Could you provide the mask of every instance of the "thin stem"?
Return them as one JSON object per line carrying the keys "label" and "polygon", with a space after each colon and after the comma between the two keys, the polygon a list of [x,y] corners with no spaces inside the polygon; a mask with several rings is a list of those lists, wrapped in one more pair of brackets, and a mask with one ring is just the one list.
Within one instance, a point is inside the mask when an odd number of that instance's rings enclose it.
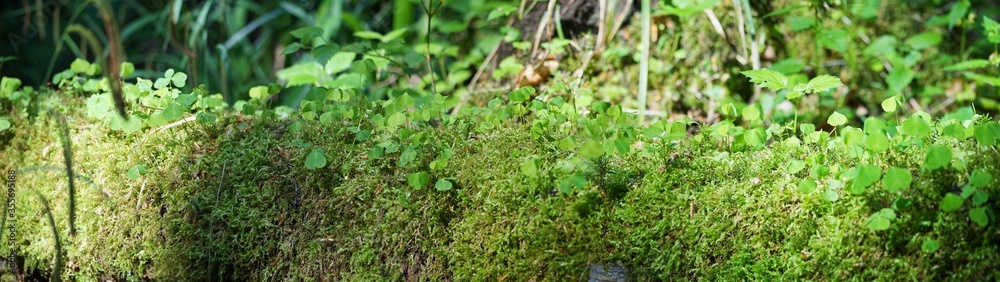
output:
{"label": "thin stem", "polygon": [[641,125],[645,123],[645,119],[647,106],[646,104],[648,81],[650,39],[650,0],[642,0],[641,5],[642,31],[641,56],[639,78],[639,106],[641,111],[639,117],[639,124]]}
{"label": "thin stem", "polygon": [[439,1],[437,5],[432,10],[430,7],[432,0],[428,0],[428,2],[421,1],[422,7],[428,17],[427,22],[427,33],[425,37],[426,39],[426,50],[425,59],[429,73],[430,74],[432,91],[434,94],[438,94],[436,89],[436,85],[432,63],[430,55],[430,43],[431,25],[433,17],[438,10],[442,5],[444,1],[443,0]]}

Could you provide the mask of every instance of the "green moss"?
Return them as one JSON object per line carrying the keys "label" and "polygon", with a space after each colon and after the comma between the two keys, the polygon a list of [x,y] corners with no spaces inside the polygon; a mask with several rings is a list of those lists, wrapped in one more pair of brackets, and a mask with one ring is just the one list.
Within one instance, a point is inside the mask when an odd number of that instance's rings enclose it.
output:
{"label": "green moss", "polygon": [[[920,171],[923,150],[910,148],[865,161],[882,167],[892,165],[919,172],[906,195],[914,207],[900,212],[890,231],[869,231],[862,223],[870,214],[890,205],[896,197],[881,189],[870,189],[860,196],[841,189],[838,202],[826,201],[821,193],[801,194],[795,186],[810,170],[792,176],[783,171],[787,160],[823,153],[830,162],[850,169],[857,161],[844,147],[787,147],[778,144],[756,152],[729,152],[727,158],[716,158],[728,146],[699,136],[676,144],[649,144],[666,150],[646,157],[636,153],[605,157],[587,165],[588,187],[569,194],[558,193],[556,163],[569,155],[531,137],[526,125],[508,124],[476,136],[456,126],[413,129],[429,134],[435,146],[420,146],[412,163],[397,168],[400,152],[370,159],[373,140],[358,141],[342,126],[307,122],[300,131],[293,131],[290,122],[230,115],[211,125],[192,122],[167,130],[125,135],[92,125],[79,110],[68,112],[78,173],[92,182],[78,181],[78,236],[67,236],[65,176],[58,170],[33,169],[62,166],[55,124],[42,115],[33,122],[14,120],[17,132],[3,152],[3,169],[18,169],[15,252],[24,259],[26,268],[43,273],[51,269],[53,242],[31,189],[49,198],[64,244],[67,267],[63,277],[77,280],[118,279],[196,280],[213,279],[278,280],[428,280],[585,280],[591,263],[622,263],[634,280],[905,280],[997,280],[1000,232],[995,221],[985,228],[974,227],[964,212],[942,213],[935,209],[946,191],[968,180],[952,170]],[[997,151],[961,144],[969,167],[980,168],[998,176]],[[431,183],[446,177],[456,185],[452,190],[413,189],[406,183],[407,174],[429,170]],[[316,170],[305,169],[304,159],[313,148],[325,149],[328,165]],[[532,153],[540,159],[540,177],[530,178],[520,173],[520,164]],[[453,153],[446,168],[432,171],[427,165],[447,146]],[[919,250],[924,238],[940,239],[943,248],[930,255]],[[150,172],[133,180],[125,172],[134,165],[145,165]],[[997,186],[984,188],[997,196]],[[9,245],[0,243],[0,252],[7,252]],[[986,205],[996,212],[997,200]]]}

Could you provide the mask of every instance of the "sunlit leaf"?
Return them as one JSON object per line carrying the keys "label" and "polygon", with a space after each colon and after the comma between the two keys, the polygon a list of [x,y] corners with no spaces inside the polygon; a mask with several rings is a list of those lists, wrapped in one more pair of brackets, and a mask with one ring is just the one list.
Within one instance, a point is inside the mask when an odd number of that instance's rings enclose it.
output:
{"label": "sunlit leaf", "polygon": [[972,59],[968,60],[954,64],[944,68],[943,70],[948,71],[956,71],[974,69],[985,67],[992,64],[987,60],[979,59]]}
{"label": "sunlit leaf", "polygon": [[294,37],[300,39],[310,39],[322,36],[323,32],[322,28],[316,27],[305,27],[289,32]]}
{"label": "sunlit leaf", "polygon": [[828,75],[821,75],[812,79],[806,84],[805,88],[805,92],[808,93],[824,92],[831,88],[837,87],[843,85],[840,79],[836,77]]}
{"label": "sunlit leaf", "polygon": [[924,167],[930,170],[935,170],[943,167],[950,163],[952,158],[952,153],[950,148],[942,146],[933,146],[927,150],[927,152],[924,163]]}
{"label": "sunlit leaf", "polygon": [[909,171],[901,168],[895,167],[891,167],[886,173],[882,182],[885,189],[889,191],[894,193],[900,191],[909,187],[912,181],[912,176]]}
{"label": "sunlit leaf", "polygon": [[949,212],[957,210],[961,208],[963,200],[960,196],[953,193],[947,193],[941,202],[939,206],[940,210],[945,212]]}
{"label": "sunlit leaf", "polygon": [[805,179],[807,180],[802,180],[798,182],[798,190],[802,193],[807,194],[811,193],[816,190],[817,186],[816,182],[813,180],[809,180]]}
{"label": "sunlit leaf", "polygon": [[905,134],[919,138],[925,137],[929,135],[931,131],[930,124],[925,120],[915,115],[911,115],[903,124],[902,129]]}
{"label": "sunlit leaf", "polygon": [[828,118],[827,123],[831,125],[832,126],[839,126],[845,124],[847,120],[846,116],[838,112],[833,112]]}
{"label": "sunlit leaf", "polygon": [[779,90],[787,87],[788,80],[786,76],[778,72],[768,69],[763,69],[759,70],[749,70],[740,72],[744,75],[750,78],[750,81],[757,84],[772,90]]}
{"label": "sunlit leaf", "polygon": [[836,28],[824,29],[818,33],[815,37],[816,42],[821,46],[828,49],[842,53],[846,52],[848,44],[850,43],[850,35],[844,29]]}
{"label": "sunlit leaf", "polygon": [[896,96],[892,96],[888,98],[887,98],[881,102],[881,106],[884,111],[889,112],[891,113],[896,111],[897,107],[897,103]]}
{"label": "sunlit leaf", "polygon": [[906,40],[906,44],[912,48],[917,50],[921,50],[939,44],[942,40],[942,36],[935,32],[925,32],[920,34],[912,36]]}

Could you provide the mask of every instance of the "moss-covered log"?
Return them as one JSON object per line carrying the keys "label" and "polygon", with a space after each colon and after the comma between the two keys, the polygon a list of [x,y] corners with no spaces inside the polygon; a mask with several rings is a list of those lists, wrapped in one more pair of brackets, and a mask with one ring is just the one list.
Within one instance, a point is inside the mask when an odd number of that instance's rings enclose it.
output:
{"label": "moss-covered log", "polygon": [[[655,154],[627,153],[588,161],[585,187],[564,195],[558,188],[557,169],[541,169],[538,176],[527,177],[520,166],[530,156],[536,156],[540,168],[556,168],[569,153],[531,137],[529,127],[513,120],[485,134],[471,132],[471,126],[418,127],[436,146],[416,146],[414,159],[402,163],[400,152],[368,157],[377,144],[370,140],[358,141],[345,126],[306,122],[300,130],[285,120],[225,114],[215,123],[190,122],[167,129],[125,134],[92,123],[82,110],[68,110],[77,182],[77,236],[68,236],[66,179],[56,123],[43,112],[33,119],[15,119],[3,142],[3,170],[16,170],[15,244],[0,244],[0,253],[14,251],[30,274],[50,276],[55,243],[34,190],[50,201],[64,247],[63,278],[88,281],[105,279],[186,281],[197,280],[405,280],[410,281],[585,280],[591,264],[612,263],[623,265],[635,281],[660,280],[1000,280],[1000,233],[994,213],[985,228],[968,220],[969,204],[954,212],[937,209],[946,193],[960,193],[969,172],[951,169],[921,170],[925,152],[916,146],[894,149],[865,161],[885,169],[892,165],[912,172],[913,185],[897,195],[875,187],[858,196],[828,180],[820,181],[820,191],[801,193],[796,184],[810,174],[811,167],[791,174],[785,169],[788,161],[824,154],[835,176],[859,162],[842,143],[795,147],[778,142],[763,150],[735,151],[702,133],[679,142],[655,141],[643,145],[663,148]],[[1000,176],[996,147],[978,146],[972,138],[960,141],[944,138],[927,142],[953,147],[968,168]],[[449,148],[452,155],[442,169],[429,169],[430,184],[444,178],[453,183],[452,190],[412,189],[406,176],[429,166],[443,148]],[[865,222],[870,215],[892,205],[901,196],[913,204],[899,210],[888,231],[870,231]],[[303,163],[313,148],[324,148],[327,164],[311,171]],[[997,212],[998,185],[996,181],[981,189],[991,196],[985,207]],[[937,239],[942,247],[933,252],[921,251],[924,239]],[[60,103],[71,109],[82,109],[82,99],[69,97]],[[839,199],[832,201],[823,191],[833,191]]]}

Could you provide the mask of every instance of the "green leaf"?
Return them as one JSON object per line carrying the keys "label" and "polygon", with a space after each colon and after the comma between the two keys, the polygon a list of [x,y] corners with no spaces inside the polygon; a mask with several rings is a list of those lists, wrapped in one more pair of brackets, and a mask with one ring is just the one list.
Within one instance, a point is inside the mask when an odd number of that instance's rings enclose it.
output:
{"label": "green leaf", "polygon": [[912,181],[912,176],[909,171],[904,169],[893,166],[888,169],[882,182],[885,189],[890,192],[894,193],[902,190],[907,188],[911,185]]}
{"label": "green leaf", "polygon": [[754,121],[759,119],[760,115],[760,111],[756,105],[749,105],[745,107],[744,107],[742,111],[742,114],[744,118],[748,121]]}
{"label": "green leaf", "polygon": [[318,46],[312,49],[311,53],[316,59],[320,64],[324,66],[328,64],[333,56],[339,52],[340,48],[339,44],[333,43],[329,43]]}
{"label": "green leaf", "polygon": [[873,57],[892,52],[895,52],[897,43],[897,38],[891,35],[883,35],[875,40],[870,44],[862,51],[865,56]]}
{"label": "green leaf", "polygon": [[879,132],[868,135],[865,141],[865,148],[875,153],[879,153],[884,152],[888,149],[889,145],[889,140],[884,133]]}
{"label": "green leaf", "polygon": [[973,59],[954,64],[944,68],[943,71],[959,71],[964,70],[975,69],[985,67],[992,64],[987,60],[979,59]]}
{"label": "green leaf", "polygon": [[2,118],[0,118],[0,132],[1,132],[10,128],[11,127],[11,123],[6,119]]}
{"label": "green leaf", "polygon": [[828,49],[842,53],[846,52],[848,44],[849,44],[851,39],[847,31],[839,28],[832,29],[824,29],[818,33],[815,37],[816,42],[821,46]]}
{"label": "green leaf", "polygon": [[798,182],[798,189],[801,193],[808,194],[814,192],[817,187],[817,183],[813,180],[809,180],[805,179]]}
{"label": "green leaf", "polygon": [[886,81],[889,87],[889,90],[894,94],[899,94],[911,83],[915,76],[915,72],[908,68],[904,68],[900,67],[892,70],[886,77]]}
{"label": "green leaf", "polygon": [[806,165],[805,161],[799,160],[791,160],[786,164],[785,171],[790,174],[794,174],[804,169]]}
{"label": "green leaf", "polygon": [[827,122],[829,124],[834,127],[839,126],[845,124],[847,120],[846,116],[838,112],[835,112],[829,116]]}
{"label": "green leaf", "polygon": [[335,74],[351,68],[353,62],[357,55],[357,54],[349,52],[345,52],[341,51],[343,52],[338,52],[326,63],[325,68],[328,73]]}
{"label": "green leaf", "polygon": [[323,66],[315,62],[302,62],[276,72],[276,75],[279,79],[287,81],[287,86],[306,85],[313,84],[321,81],[325,76]]}
{"label": "green leaf", "polygon": [[419,190],[425,187],[429,184],[429,174],[424,171],[420,171],[422,172],[410,173],[407,177],[407,181],[410,187],[414,188],[415,190]]}
{"label": "green leaf", "polygon": [[268,92],[268,86],[254,86],[256,87],[252,87],[249,91],[249,96],[254,99],[260,100],[264,100],[269,97],[270,94]]}
{"label": "green leaf", "polygon": [[71,63],[70,68],[72,71],[78,74],[84,73],[88,71],[91,67],[90,63],[84,60],[77,58]]}
{"label": "green leaf", "polygon": [[815,130],[815,125],[807,123],[804,123],[799,125],[799,129],[802,135],[806,136],[814,132]]}
{"label": "green leaf", "polygon": [[941,202],[939,206],[940,210],[945,212],[949,212],[957,210],[961,208],[963,199],[960,196],[953,193],[947,193]]}
{"label": "green leaf", "polygon": [[974,208],[969,211],[969,216],[970,220],[977,224],[979,227],[983,227],[987,226],[989,222],[989,218],[986,212],[986,207],[979,207],[978,208]]}
{"label": "green leaf", "polygon": [[925,32],[911,37],[906,40],[906,44],[912,48],[916,50],[920,50],[928,48],[938,44],[942,41],[942,37],[940,34],[933,32]]}
{"label": "green leaf", "polygon": [[962,72],[963,76],[979,83],[987,84],[993,86],[1000,86],[1000,77],[996,77],[984,75],[972,72]]}
{"label": "green leaf", "polygon": [[574,149],[576,148],[576,144],[573,138],[571,137],[567,137],[561,140],[560,140],[557,147],[561,150],[565,151],[569,151]]}
{"label": "green leaf", "polygon": [[197,114],[196,118],[199,122],[206,123],[210,123],[214,122],[218,119],[218,115],[212,112],[204,111],[202,111]]}
{"label": "green leaf", "polygon": [[906,45],[908,45],[912,48],[916,50],[922,50],[927,48],[938,44],[942,41],[941,35],[936,32],[923,32],[925,33],[918,34],[906,39]]}
{"label": "green leaf", "polygon": [[896,111],[897,107],[897,103],[896,96],[892,96],[882,101],[881,106],[882,107],[884,111],[889,112],[891,113]]}
{"label": "green leaf", "polygon": [[575,173],[569,178],[574,187],[581,189],[586,187],[587,181],[586,177],[582,174],[582,173],[579,172]]}
{"label": "green leaf", "polygon": [[966,139],[966,129],[961,123],[955,122],[945,127],[942,131],[943,135],[952,137],[958,139]]}
{"label": "green leaf", "polygon": [[158,89],[162,89],[167,87],[168,85],[169,87],[170,80],[165,78],[157,78],[154,84],[154,88]]}
{"label": "green leaf", "polygon": [[435,183],[435,188],[439,191],[448,191],[452,189],[453,188],[453,184],[449,181],[445,179],[440,179]]}
{"label": "green leaf", "polygon": [[966,16],[969,8],[970,8],[971,4],[968,0],[962,0],[957,3],[952,7],[947,16],[949,29],[953,28],[958,22],[960,20]]}
{"label": "green leaf", "polygon": [[282,55],[286,55],[294,53],[300,50],[302,45],[298,42],[294,42],[284,47],[283,51],[282,49]]}
{"label": "green leaf", "polygon": [[911,115],[903,124],[903,133],[914,137],[921,138],[925,137],[929,135],[931,131],[930,124],[925,120],[916,115]]}
{"label": "green leaf", "polygon": [[907,209],[912,206],[912,202],[910,200],[901,197],[893,201],[892,205],[891,205],[893,209],[902,211]]}
{"label": "green leaf", "polygon": [[786,76],[778,72],[768,69],[763,69],[759,70],[749,70],[741,72],[744,75],[750,78],[750,81],[757,84],[775,91],[786,88],[787,86],[788,80]]}
{"label": "green leaf", "polygon": [[1000,24],[988,17],[984,15],[981,24],[983,28],[987,35],[987,38],[990,43],[996,44],[1000,44]]}
{"label": "green leaf", "polygon": [[839,200],[839,195],[836,191],[831,189],[827,189],[824,193],[824,199],[830,202],[835,202]]}
{"label": "green leaf", "polygon": [[376,32],[370,31],[358,31],[353,34],[353,35],[358,38],[365,39],[378,40],[382,40],[383,36],[382,34]]}
{"label": "green leaf", "polygon": [[978,125],[977,125],[974,131],[974,137],[980,145],[985,146],[993,146],[996,142],[997,138],[990,128],[991,123],[983,123]]}
{"label": "green leaf", "polygon": [[859,129],[848,126],[842,132],[842,137],[845,145],[852,146],[856,144],[860,143],[864,136],[863,132]]}
{"label": "green leaf", "polygon": [[120,76],[123,78],[130,76],[134,73],[135,69],[134,65],[132,63],[128,62],[123,62],[122,64],[121,62],[121,67]]}
{"label": "green leaf", "polygon": [[770,69],[781,73],[787,75],[795,74],[801,72],[805,68],[805,64],[800,59],[796,58],[788,58],[777,62],[771,65]]}
{"label": "green leaf", "polygon": [[127,171],[127,172],[126,176],[129,178],[134,180],[147,173],[147,169],[142,165],[136,165]]}
{"label": "green leaf", "polygon": [[375,65],[373,60],[369,59],[365,59],[357,61],[352,63],[352,69],[355,73],[362,74],[368,74],[372,73],[375,69]]}
{"label": "green leaf", "polygon": [[993,181],[994,180],[992,175],[988,173],[981,169],[977,169],[973,171],[973,172],[970,178],[970,183],[974,186],[978,188],[989,188]]}
{"label": "green leaf", "polygon": [[168,107],[161,112],[161,114],[166,121],[171,121],[179,119],[183,117],[184,113],[188,111],[187,108],[177,103],[171,103]]}
{"label": "green leaf", "polygon": [[807,16],[803,17],[799,16],[792,16],[787,19],[787,22],[791,28],[794,33],[799,31],[806,30],[814,26],[816,21],[814,17]]}
{"label": "green leaf", "polygon": [[932,253],[936,252],[939,248],[940,247],[940,243],[936,240],[932,239],[925,239],[921,246],[921,250],[924,252],[928,253]]}
{"label": "green leaf", "polygon": [[324,156],[325,150],[317,148],[312,150],[311,152],[307,157],[305,161],[306,168],[311,170],[314,169],[326,167],[325,166],[327,162],[325,155]]}
{"label": "green leaf", "polygon": [[979,206],[987,202],[989,198],[989,194],[981,190],[976,190],[975,192],[974,190],[972,197],[974,207],[975,206]]}
{"label": "green leaf", "polygon": [[537,176],[538,169],[537,160],[533,159],[530,159],[523,162],[522,163],[520,167],[522,174],[529,177],[533,177]]}
{"label": "green leaf", "polygon": [[879,213],[880,215],[885,218],[890,220],[894,220],[896,219],[896,215],[894,210],[890,208],[884,208],[879,211]]}
{"label": "green leaf", "polygon": [[186,85],[187,75],[182,72],[178,72],[173,75],[172,75],[170,79],[173,85],[179,88],[183,87]]}
{"label": "green leaf", "polygon": [[398,112],[393,114],[387,119],[387,124],[386,124],[390,129],[390,131],[395,128],[404,124],[406,120],[406,115],[402,112]]}
{"label": "green leaf", "polygon": [[869,164],[861,164],[857,166],[858,170],[858,175],[854,178],[854,182],[852,188],[852,192],[856,194],[860,194],[864,192],[866,188],[877,182],[882,176],[882,172],[877,166]]}
{"label": "green leaf", "polygon": [[808,93],[824,92],[831,88],[833,88],[843,85],[840,79],[836,77],[828,75],[821,75],[812,79],[806,84],[805,88],[805,92]]}
{"label": "green leaf", "polygon": [[317,37],[321,37],[323,33],[322,29],[318,27],[304,27],[290,32],[291,35],[296,38],[305,40],[312,39]]}
{"label": "green leaf", "polygon": [[758,147],[763,145],[766,140],[766,136],[764,130],[761,128],[756,128],[749,130],[745,131],[744,136],[744,140],[746,144],[752,147]]}
{"label": "green leaf", "polygon": [[588,140],[580,147],[579,154],[585,158],[589,159],[593,159],[601,156],[604,152],[603,146],[601,142],[594,140]]}
{"label": "green leaf", "polygon": [[870,216],[866,221],[866,225],[870,230],[875,231],[880,231],[887,230],[891,226],[891,222],[887,218],[883,217],[880,213],[875,213]]}
{"label": "green leaf", "polygon": [[929,148],[926,155],[924,163],[924,167],[930,170],[935,170],[943,167],[950,163],[952,158],[952,153],[950,148],[942,146],[934,146]]}
{"label": "green leaf", "polygon": [[407,146],[400,155],[396,163],[396,167],[404,167],[415,160],[417,155],[417,150],[415,146]]}

